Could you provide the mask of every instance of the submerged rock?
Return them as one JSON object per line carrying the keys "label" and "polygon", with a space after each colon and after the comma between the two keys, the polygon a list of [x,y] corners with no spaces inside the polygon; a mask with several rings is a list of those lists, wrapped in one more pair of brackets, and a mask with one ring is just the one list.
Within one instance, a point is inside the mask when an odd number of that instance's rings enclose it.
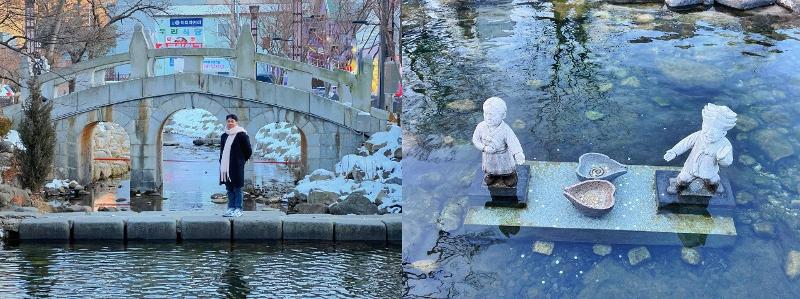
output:
{"label": "submerged rock", "polygon": [[756,144],[773,162],[795,154],[794,149],[790,141],[782,134],[779,131],[771,129],[763,129],[755,132],[753,138]]}
{"label": "submerged rock", "polygon": [[603,113],[596,111],[588,111],[584,113],[586,114],[585,115],[589,120],[594,121],[602,119],[605,115]]}
{"label": "submerged rock", "polygon": [[701,260],[701,256],[698,250],[691,248],[683,247],[681,250],[681,259],[685,262],[691,265],[697,265],[699,264]]}
{"label": "submerged rock", "polygon": [[774,238],[775,236],[775,227],[772,223],[766,222],[759,222],[753,224],[753,229],[756,234],[757,235],[763,238]]}
{"label": "submerged rock", "polygon": [[787,276],[791,279],[796,279],[800,273],[800,251],[791,250],[788,255],[784,269]]}
{"label": "submerged rock", "polygon": [[611,253],[612,249],[613,248],[609,245],[599,244],[595,244],[592,248],[594,254],[601,256],[605,256]]}
{"label": "submerged rock", "polygon": [[744,205],[748,204],[752,202],[754,198],[754,196],[748,192],[742,191],[743,192],[738,192],[735,199],[736,203],[740,205]]}
{"label": "submerged rock", "polygon": [[640,14],[636,16],[635,21],[636,23],[640,24],[644,24],[653,22],[655,19],[655,17],[653,15],[649,14]]}
{"label": "submerged rock", "polygon": [[458,100],[447,103],[446,106],[449,109],[459,112],[468,112],[476,109],[477,107],[476,103],[473,101],[468,99],[464,99],[462,100]]}
{"label": "submerged rock", "polygon": [[638,79],[638,78],[632,76],[622,80],[621,85],[626,86],[634,87],[638,87],[640,86],[640,82]]}
{"label": "submerged rock", "polygon": [[541,241],[535,241],[532,246],[532,251],[543,255],[547,255],[548,256],[552,254],[554,248],[554,244],[553,242]]}
{"label": "submerged rock", "polygon": [[745,154],[743,154],[739,156],[739,162],[746,166],[751,166],[756,164],[757,162],[753,157]]}
{"label": "submerged rock", "polygon": [[735,127],[744,132],[747,132],[752,130],[758,127],[760,125],[759,124],[758,120],[743,114],[739,114],[738,116],[737,114],[737,119]]}
{"label": "submerged rock", "polygon": [[641,247],[637,247],[630,250],[627,255],[628,257],[629,263],[633,266],[637,265],[642,262],[651,258],[649,251],[646,247],[642,246]]}

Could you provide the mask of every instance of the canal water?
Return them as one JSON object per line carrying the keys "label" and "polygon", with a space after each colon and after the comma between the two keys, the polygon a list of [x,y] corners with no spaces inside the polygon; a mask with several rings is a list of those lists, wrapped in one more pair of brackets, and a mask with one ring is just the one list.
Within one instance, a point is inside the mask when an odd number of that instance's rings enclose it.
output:
{"label": "canal water", "polygon": [[[403,193],[407,195],[403,243],[404,295],[415,297],[513,297],[517,298],[628,297],[800,298],[800,283],[786,274],[789,252],[800,250],[800,36],[800,18],[777,7],[742,13],[716,7],[706,11],[675,12],[664,9],[663,4],[613,5],[596,0],[506,1],[408,0],[403,4],[404,106],[404,169],[407,173]],[[510,227],[463,227],[463,217],[469,202],[463,199],[480,161],[480,153],[469,144],[475,125],[482,120],[481,103],[490,96],[501,96],[510,107],[506,120],[520,138],[527,160],[575,162],[585,152],[601,152],[625,164],[681,166],[686,156],[664,163],[663,153],[693,131],[700,130],[702,107],[707,103],[725,104],[739,114],[738,126],[727,133],[734,149],[734,164],[721,172],[732,181],[737,200],[734,218],[738,235],[735,245],[724,248],[699,247],[700,263],[692,266],[681,259],[681,246],[647,246],[652,258],[632,267],[627,255],[634,245],[613,245],[609,256],[593,254],[592,244],[557,242],[551,256],[532,252],[533,239]]]}
{"label": "canal water", "polygon": [[83,245],[63,246],[35,244],[5,245],[0,244],[0,298],[29,298],[36,297],[75,298],[99,297],[106,298],[233,298],[258,297],[281,298],[399,298],[401,290],[401,260],[399,248],[361,244],[315,244],[296,243],[252,244],[206,243],[147,245]]}

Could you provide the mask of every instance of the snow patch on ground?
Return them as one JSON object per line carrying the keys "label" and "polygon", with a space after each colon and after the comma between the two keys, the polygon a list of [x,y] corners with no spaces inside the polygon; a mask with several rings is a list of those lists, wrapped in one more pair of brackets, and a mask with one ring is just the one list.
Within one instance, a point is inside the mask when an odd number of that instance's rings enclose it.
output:
{"label": "snow patch on ground", "polygon": [[52,181],[46,184],[45,183],[45,188],[57,189],[60,188],[64,187],[65,188],[69,186],[69,180],[65,180],[53,179]]}
{"label": "snow patch on ground", "polygon": [[266,125],[259,130],[256,134],[256,142],[254,152],[255,156],[262,160],[283,162],[286,161],[299,161],[301,153],[301,146],[300,148],[301,138],[300,131],[292,124],[284,122],[279,122]]}
{"label": "snow patch on ground", "polygon": [[176,112],[170,117],[170,122],[164,128],[164,132],[182,135],[195,138],[215,138],[220,136],[223,131],[223,123],[219,120],[214,115],[207,111],[202,109],[184,109]]}
{"label": "snow patch on ground", "polygon": [[0,140],[5,141],[11,142],[18,149],[25,150],[25,148],[20,138],[19,133],[15,130],[10,130],[6,135],[4,138],[0,138]]}
{"label": "snow patch on ground", "polygon": [[[358,155],[353,154],[345,156],[336,166],[335,173],[325,170],[319,169],[306,176],[299,182],[294,191],[307,195],[313,190],[334,192],[340,194],[340,200],[345,199],[350,193],[361,192],[374,203],[380,196],[381,202],[380,209],[386,208],[389,213],[398,213],[402,211],[403,200],[402,195],[402,179],[401,158],[394,154],[401,149],[402,139],[402,131],[399,126],[391,125],[387,132],[379,132],[370,137],[358,151]],[[288,194],[287,198],[292,196],[295,194]]]}

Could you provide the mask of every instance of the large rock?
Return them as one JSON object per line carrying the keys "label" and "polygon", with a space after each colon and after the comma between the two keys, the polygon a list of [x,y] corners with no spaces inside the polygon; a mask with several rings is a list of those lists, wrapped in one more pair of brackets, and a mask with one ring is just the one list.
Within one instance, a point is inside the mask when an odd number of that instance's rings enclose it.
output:
{"label": "large rock", "polygon": [[535,241],[532,247],[532,251],[543,255],[547,255],[548,256],[552,254],[554,248],[554,244],[553,242],[541,241]]}
{"label": "large rock", "polygon": [[345,215],[349,214],[364,215],[372,215],[380,213],[378,207],[362,194],[358,193],[352,193],[343,201],[330,206],[330,213],[336,215]]}
{"label": "large rock", "polygon": [[329,210],[328,206],[325,204],[313,203],[315,204],[309,203],[300,203],[294,206],[294,210],[299,214],[327,214]]}
{"label": "large rock", "polygon": [[800,12],[800,1],[798,0],[776,0],[775,3],[793,12]]}
{"label": "large rock", "polygon": [[592,250],[593,248],[593,253],[600,256],[605,256],[611,253],[612,249],[613,248],[609,245],[601,244],[594,244]]}
{"label": "large rock", "polygon": [[688,264],[693,265],[698,265],[701,261],[701,257],[700,253],[696,249],[692,248],[683,247],[681,250],[681,259]]}
{"label": "large rock", "polygon": [[308,204],[323,204],[328,206],[339,201],[339,194],[334,192],[318,190],[312,190],[309,194],[307,200]]}
{"label": "large rock", "polygon": [[0,140],[0,153],[13,153],[14,149],[14,147],[13,143],[4,140]]}
{"label": "large rock", "polygon": [[335,178],[336,174],[328,170],[322,169],[317,169],[310,174],[309,181],[314,182],[314,181],[325,180],[330,180],[334,178]]}
{"label": "large rock", "polygon": [[753,138],[756,144],[773,162],[795,154],[794,150],[792,145],[785,136],[776,130],[767,129],[763,129],[755,132]]}
{"label": "large rock", "polygon": [[745,10],[763,6],[771,5],[776,2],[773,0],[716,0],[717,3],[730,7],[742,10]]}

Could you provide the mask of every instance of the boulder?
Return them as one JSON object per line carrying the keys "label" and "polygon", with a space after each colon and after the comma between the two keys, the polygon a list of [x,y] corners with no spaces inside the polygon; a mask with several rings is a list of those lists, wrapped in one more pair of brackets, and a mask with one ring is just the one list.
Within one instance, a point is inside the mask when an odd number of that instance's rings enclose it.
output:
{"label": "boulder", "polygon": [[725,6],[741,10],[746,10],[758,7],[770,5],[774,4],[776,0],[715,0],[716,2]]}
{"label": "boulder", "polygon": [[14,151],[14,144],[8,141],[0,140],[0,153],[13,153]]}
{"label": "boulder", "polygon": [[351,193],[344,201],[330,205],[330,213],[336,215],[345,215],[349,214],[364,215],[372,215],[380,213],[378,207],[362,194],[358,193]]}
{"label": "boulder", "polygon": [[774,225],[768,222],[759,222],[753,224],[753,229],[756,234],[757,235],[763,238],[771,238],[775,237],[776,234]]}
{"label": "boulder", "polygon": [[306,201],[310,204],[323,204],[328,206],[339,201],[339,194],[334,192],[318,190],[312,190],[309,194]]}
{"label": "boulder", "polygon": [[328,170],[322,169],[317,169],[310,174],[309,181],[313,182],[315,181],[326,180],[330,180],[334,178],[335,178],[336,174]]}
{"label": "boulder", "polygon": [[743,114],[738,114],[737,117],[736,123],[735,127],[744,132],[747,132],[752,130],[758,128],[759,124],[758,120]]}
{"label": "boulder", "polygon": [[776,0],[775,3],[793,12],[800,12],[800,1],[798,0]]}
{"label": "boulder", "polygon": [[294,210],[299,214],[327,214],[329,209],[327,205],[323,204],[300,203],[294,206]]}

